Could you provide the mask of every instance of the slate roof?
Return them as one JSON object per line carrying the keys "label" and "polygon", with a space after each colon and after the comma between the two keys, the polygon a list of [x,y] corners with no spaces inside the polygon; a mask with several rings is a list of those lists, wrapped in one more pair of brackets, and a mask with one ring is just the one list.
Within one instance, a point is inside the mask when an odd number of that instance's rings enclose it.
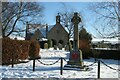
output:
{"label": "slate roof", "polygon": [[[46,25],[36,24],[29,24],[29,27],[36,27],[36,26],[38,27],[34,29],[32,28],[28,30],[31,32],[29,33],[34,34],[37,29],[39,29],[42,34],[44,37],[45,39],[46,35]],[[55,25],[48,25],[48,31],[50,31],[54,26]]]}
{"label": "slate roof", "polygon": [[[42,27],[44,28],[39,28],[39,29],[45,38],[46,36],[46,27]],[[48,31],[50,31],[54,26],[55,25],[48,25]]]}

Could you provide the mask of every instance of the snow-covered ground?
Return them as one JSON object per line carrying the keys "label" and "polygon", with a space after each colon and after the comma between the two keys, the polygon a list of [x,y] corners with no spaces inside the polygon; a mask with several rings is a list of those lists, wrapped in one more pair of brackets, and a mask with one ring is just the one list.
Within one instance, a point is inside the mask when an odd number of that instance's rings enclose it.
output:
{"label": "snow-covered ground", "polygon": [[[88,67],[93,69],[89,71],[85,71],[69,70],[63,70],[63,75],[60,75],[60,61],[53,65],[44,65],[40,63],[40,62],[36,60],[36,65],[34,73],[32,70],[33,68],[33,61],[31,61],[27,63],[23,63],[14,65],[14,68],[11,68],[11,64],[10,66],[0,66],[0,77],[3,78],[97,78],[97,73],[98,65],[97,63],[92,66]],[[50,64],[56,61],[61,57],[63,57],[67,60],[68,60],[69,52],[67,52],[63,50],[58,50],[48,49],[50,50],[45,49],[41,49],[40,52],[40,54],[42,58],[39,60],[46,64]],[[114,70],[111,69],[107,67],[101,63],[100,69],[101,69],[100,73],[100,77],[103,78],[118,78],[118,71]],[[116,60],[106,60],[100,59],[108,65],[114,68],[118,69],[118,61]],[[94,59],[85,59],[84,61],[84,65],[89,65],[93,63],[94,61]],[[63,63],[64,65],[68,63],[64,61]]]}

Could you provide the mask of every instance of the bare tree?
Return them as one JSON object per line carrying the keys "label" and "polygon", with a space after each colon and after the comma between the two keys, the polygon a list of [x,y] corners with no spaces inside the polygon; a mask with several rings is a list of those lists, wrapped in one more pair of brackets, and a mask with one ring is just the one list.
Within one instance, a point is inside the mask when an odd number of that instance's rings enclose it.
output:
{"label": "bare tree", "polygon": [[[60,14],[61,18],[61,23],[68,32],[68,40],[69,44],[68,42],[69,46],[69,50],[70,48],[70,38],[74,37],[73,36],[73,30],[74,32],[73,28],[74,30],[74,26],[72,22],[71,21],[72,18],[74,14],[75,10],[74,8],[69,6],[64,3],[62,3],[62,9],[61,7],[62,10],[57,12]],[[81,17],[80,12],[78,12],[80,17]],[[81,27],[82,26],[79,26],[79,30]]]}
{"label": "bare tree", "polygon": [[63,7],[61,11],[58,11],[59,15],[60,13],[61,18],[61,22],[63,26],[67,29],[69,35],[69,39],[70,39],[73,33],[72,34],[73,30],[73,24],[71,22],[72,16],[73,18],[74,11],[72,9],[68,8],[68,6],[64,3],[62,3],[62,7]]}
{"label": "bare tree", "polygon": [[96,18],[97,16],[96,21],[95,23],[99,23],[94,25],[99,25],[96,27],[95,28],[102,37],[115,37],[119,35],[118,32],[118,22],[120,19],[120,14],[118,12],[118,3],[116,2],[102,2],[100,3],[95,3],[90,6],[90,11],[91,9],[94,13],[95,12],[96,17],[95,15]]}
{"label": "bare tree", "polygon": [[[65,28],[66,29],[67,29],[69,37],[68,39],[71,39],[69,38],[73,37],[73,29],[74,27],[71,21],[72,18],[75,11],[75,9],[73,8],[69,8],[71,7],[65,4],[66,3],[62,3],[62,7],[63,7],[61,11],[58,11],[59,15],[60,13],[61,18],[61,22],[62,24]],[[80,12],[78,12],[80,17],[81,17]],[[80,25],[79,28],[81,27]]]}
{"label": "bare tree", "polygon": [[14,32],[21,32],[25,31],[24,29],[22,30],[20,26],[20,25],[25,24],[26,24],[26,22],[34,21],[34,18],[37,17],[42,17],[42,12],[44,8],[44,7],[39,4],[35,2],[2,2],[2,13],[1,11],[2,17],[2,29],[3,35],[1,36],[6,37],[8,36]]}

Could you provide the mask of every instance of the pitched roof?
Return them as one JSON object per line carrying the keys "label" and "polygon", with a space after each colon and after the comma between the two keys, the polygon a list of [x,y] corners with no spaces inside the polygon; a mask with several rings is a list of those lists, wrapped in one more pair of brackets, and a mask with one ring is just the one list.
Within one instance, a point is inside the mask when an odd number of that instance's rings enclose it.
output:
{"label": "pitched roof", "polygon": [[[30,33],[33,33],[33,35],[38,28],[40,30],[40,34],[42,34],[45,38],[46,36],[46,25],[36,24],[29,24],[30,29]],[[48,33],[52,28],[56,27],[56,23],[55,25],[48,25]],[[66,32],[67,32],[64,27],[60,24],[62,27],[62,29],[63,27]],[[32,27],[33,27],[33,28],[32,29]],[[33,29],[34,28],[36,29]]]}
{"label": "pitched roof", "polygon": [[[39,28],[39,29],[45,38],[46,36],[46,27],[41,27],[43,28]],[[55,25],[48,25],[48,31],[50,31],[54,26]]]}

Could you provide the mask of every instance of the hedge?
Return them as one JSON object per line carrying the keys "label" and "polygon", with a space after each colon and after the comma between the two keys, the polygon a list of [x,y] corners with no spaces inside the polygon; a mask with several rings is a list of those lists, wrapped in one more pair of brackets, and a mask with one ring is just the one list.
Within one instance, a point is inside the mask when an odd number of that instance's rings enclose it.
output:
{"label": "hedge", "polygon": [[30,46],[29,55],[30,59],[39,58],[40,58],[39,54],[40,48],[40,46],[38,42],[34,40],[32,40]]}
{"label": "hedge", "polygon": [[39,57],[39,51],[40,47],[38,42],[37,41],[33,41],[21,40],[13,40],[9,38],[3,38],[2,41],[2,62],[3,66],[5,64],[11,64],[12,62],[12,57],[14,59],[14,63],[18,63],[20,60],[24,60],[30,58],[32,58],[34,54],[36,56],[34,57]]}
{"label": "hedge", "polygon": [[83,58],[86,59],[92,56],[92,52],[91,54],[92,51],[90,49],[90,44],[88,40],[79,40],[79,48],[82,52],[83,54]]}
{"label": "hedge", "polygon": [[100,50],[92,49],[93,56],[94,58],[107,59],[111,59],[120,60],[120,50]]}

